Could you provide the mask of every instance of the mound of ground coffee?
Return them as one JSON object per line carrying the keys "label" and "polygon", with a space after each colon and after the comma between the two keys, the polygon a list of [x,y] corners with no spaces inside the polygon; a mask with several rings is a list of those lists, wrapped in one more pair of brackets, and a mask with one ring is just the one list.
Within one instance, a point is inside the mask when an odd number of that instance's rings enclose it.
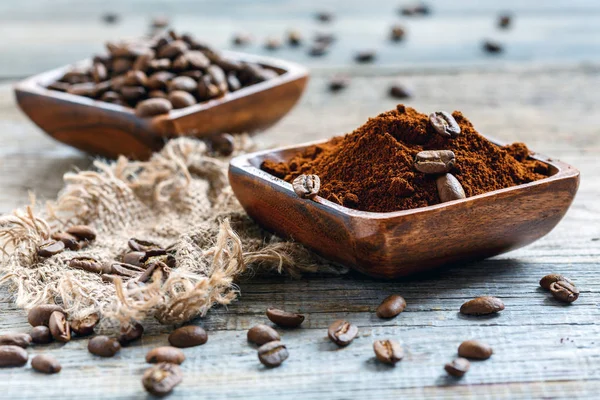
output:
{"label": "mound of ground coffee", "polygon": [[457,110],[452,115],[462,130],[457,137],[439,135],[430,123],[428,116],[403,105],[398,105],[396,109],[383,113],[367,122],[353,132],[344,136],[336,137],[325,143],[309,147],[286,162],[265,161],[260,168],[289,182],[301,174],[320,176],[321,184],[319,195],[338,204],[360,210],[376,212],[389,212],[433,205],[440,203],[435,176],[417,171],[414,166],[415,154],[425,150],[450,150],[455,153],[456,161],[450,172],[458,179],[468,197],[541,179],[549,175],[548,165],[529,158],[530,152],[524,144],[518,143],[503,147],[497,146],[479,134],[468,120]]}

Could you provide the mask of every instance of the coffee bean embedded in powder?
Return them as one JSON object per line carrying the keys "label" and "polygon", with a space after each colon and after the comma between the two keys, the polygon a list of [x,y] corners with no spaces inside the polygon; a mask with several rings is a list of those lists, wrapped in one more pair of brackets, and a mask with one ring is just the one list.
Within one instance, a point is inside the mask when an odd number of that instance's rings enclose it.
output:
{"label": "coffee bean embedded in powder", "polygon": [[80,319],[73,319],[70,323],[71,331],[80,336],[84,336],[91,335],[94,331],[95,326],[99,323],[99,315],[96,313],[94,313]]}
{"label": "coffee bean embedded in powder", "polygon": [[182,380],[183,375],[179,366],[171,363],[160,363],[147,369],[142,378],[142,383],[147,392],[153,395],[162,397],[170,393]]}
{"label": "coffee bean embedded in powder", "polygon": [[465,375],[468,371],[470,367],[470,363],[467,359],[463,358],[457,358],[451,362],[446,364],[444,368],[449,375],[459,378]]}
{"label": "coffee bean embedded in powder", "polygon": [[328,336],[330,340],[339,346],[343,347],[349,345],[354,339],[358,333],[358,327],[345,320],[336,320],[329,326],[328,331]]}
{"label": "coffee bean embedded in powder", "polygon": [[22,366],[26,364],[28,359],[28,354],[26,350],[21,347],[12,345],[5,345],[0,347],[0,367],[17,367]]}
{"label": "coffee bean embedded in powder", "polygon": [[104,335],[96,336],[89,340],[88,345],[88,351],[92,354],[102,357],[113,357],[116,353],[120,351],[121,346],[117,340]]}
{"label": "coffee bean embedded in powder", "polygon": [[35,327],[30,331],[30,335],[33,343],[38,344],[47,344],[52,342],[52,336],[48,327],[41,325]]}
{"label": "coffee bean embedded in powder", "polygon": [[447,173],[440,176],[436,180],[436,184],[440,200],[442,203],[466,198],[466,195],[462,186],[456,177],[451,174]]}
{"label": "coffee bean embedded in powder", "polygon": [[134,323],[126,326],[122,326],[118,335],[117,340],[122,347],[127,346],[132,342],[138,340],[143,336],[144,330],[143,326],[138,323]]}
{"label": "coffee bean embedded in powder", "polygon": [[286,345],[280,341],[271,341],[259,347],[258,352],[258,358],[262,364],[268,367],[276,367],[282,364],[289,356],[289,354]]}
{"label": "coffee bean embedded in powder", "polygon": [[378,360],[383,363],[393,365],[402,360],[404,356],[404,352],[402,347],[397,341],[393,340],[376,340],[373,344],[373,349]]}
{"label": "coffee bean embedded in powder", "polygon": [[278,332],[270,326],[262,324],[258,324],[247,331],[247,340],[259,346],[272,341],[280,341],[280,336]]}
{"label": "coffee bean embedded in powder", "polygon": [[6,334],[0,335],[0,345],[9,345],[18,346],[23,348],[27,348],[32,342],[32,338],[30,334],[24,333],[10,333]]}
{"label": "coffee bean embedded in powder", "polygon": [[463,304],[460,309],[460,313],[467,315],[486,315],[498,312],[504,310],[505,307],[503,302],[498,298],[490,296],[482,296],[468,301]]}
{"label": "coffee bean embedded in powder", "polygon": [[266,314],[269,320],[274,323],[278,325],[283,327],[294,328],[300,326],[303,322],[305,318],[302,314],[293,313],[271,307],[267,309]]}
{"label": "coffee bean embedded in powder", "polygon": [[315,175],[306,175],[302,174],[293,180],[292,184],[294,191],[299,197],[304,198],[311,199],[317,196],[320,189],[321,182],[319,176]]}
{"label": "coffee bean embedded in powder", "polygon": [[455,166],[455,153],[449,150],[430,150],[428,151],[421,151],[416,156],[414,165],[416,170],[428,174],[443,174],[448,172]]}
{"label": "coffee bean embedded in powder", "polygon": [[392,318],[398,315],[404,311],[406,307],[406,301],[402,296],[398,295],[390,295],[382,301],[382,303],[377,307],[376,314],[379,318],[383,318],[387,319]]}
{"label": "coffee bean embedded in powder", "polygon": [[492,348],[488,345],[479,341],[475,340],[469,340],[461,343],[458,349],[458,355],[465,358],[483,360],[490,358],[493,353]]}
{"label": "coffee bean embedded in powder", "polygon": [[197,346],[202,345],[206,343],[208,339],[208,335],[204,329],[198,326],[189,325],[179,328],[175,330],[168,336],[168,340],[171,345],[178,348],[185,348]]}
{"label": "coffee bean embedded in powder", "polygon": [[57,373],[61,371],[62,367],[58,361],[53,357],[49,355],[41,354],[36,356],[32,359],[31,364],[32,368],[37,371],[48,374],[52,374]]}
{"label": "coffee bean embedded in powder", "polygon": [[54,340],[61,342],[67,342],[71,340],[70,325],[66,319],[65,314],[59,311],[54,311],[50,316],[48,326],[51,334]]}
{"label": "coffee bean embedded in powder", "polygon": [[163,346],[152,349],[148,352],[146,356],[146,362],[151,363],[157,363],[166,362],[176,364],[180,364],[184,362],[186,358],[183,352],[176,347],[168,346]]}
{"label": "coffee bean embedded in powder", "polygon": [[445,111],[436,111],[438,112],[431,113],[429,117],[429,121],[431,125],[437,133],[443,136],[448,137],[456,137],[461,133],[461,129],[457,122],[451,114]]}
{"label": "coffee bean embedded in powder", "polygon": [[46,258],[51,257],[64,251],[65,247],[64,243],[61,241],[47,241],[39,246],[37,252],[38,256]]}
{"label": "coffee bean embedded in powder", "polygon": [[63,308],[57,305],[53,304],[42,304],[34,307],[29,311],[28,316],[28,321],[32,327],[41,326],[48,326],[50,317],[53,312],[56,311],[64,312]]}
{"label": "coffee bean embedded in powder", "polygon": [[552,283],[560,281],[565,281],[573,285],[573,282],[569,279],[560,274],[550,274],[545,276],[541,279],[539,283],[542,288],[546,290],[550,290],[550,287]]}
{"label": "coffee bean embedded in powder", "polygon": [[562,302],[571,303],[577,300],[579,296],[579,291],[572,283],[562,280],[564,281],[560,281],[554,282],[550,285],[550,291],[554,298]]}

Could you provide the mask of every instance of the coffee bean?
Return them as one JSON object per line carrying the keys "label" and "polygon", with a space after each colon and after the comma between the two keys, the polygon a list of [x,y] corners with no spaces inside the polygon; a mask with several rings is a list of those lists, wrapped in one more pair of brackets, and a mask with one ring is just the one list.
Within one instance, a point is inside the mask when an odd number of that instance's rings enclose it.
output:
{"label": "coffee bean", "polygon": [[158,29],[165,28],[170,25],[169,24],[169,20],[167,17],[161,16],[157,16],[152,19],[151,24],[152,27]]}
{"label": "coffee bean", "polygon": [[91,98],[95,97],[96,91],[96,87],[94,83],[90,82],[84,82],[86,83],[73,84],[67,89],[67,93],[79,96],[89,97]]}
{"label": "coffee bean", "polygon": [[220,94],[224,94],[227,90],[227,81],[225,73],[223,69],[216,65],[211,65],[207,70],[207,72],[210,77],[213,84],[217,86]]}
{"label": "coffee bean", "polygon": [[440,200],[443,203],[450,201],[467,198],[462,186],[460,183],[452,174],[446,173],[446,174],[439,176],[436,180],[437,189]]}
{"label": "coffee bean", "polygon": [[95,240],[97,235],[94,229],[86,225],[77,225],[67,228],[66,232],[74,236],[80,240],[86,240],[91,241]]}
{"label": "coffee bean", "polygon": [[458,355],[461,357],[473,359],[484,360],[490,358],[493,353],[492,348],[486,344],[475,340],[469,340],[461,343],[458,349]]}
{"label": "coffee bean", "polygon": [[448,137],[454,137],[458,136],[462,132],[460,127],[454,118],[450,113],[443,111],[439,111],[430,114],[429,119],[431,125],[437,133],[443,136]]}
{"label": "coffee bean", "polygon": [[320,189],[320,178],[316,175],[306,175],[302,174],[293,180],[292,184],[294,192],[301,198],[307,198],[311,199],[317,196]]}
{"label": "coffee bean", "polygon": [[183,352],[177,348],[169,346],[163,346],[152,349],[148,352],[146,356],[146,362],[151,363],[157,363],[166,362],[180,365],[186,359]]}
{"label": "coffee bean", "polygon": [[0,367],[17,367],[22,366],[26,364],[28,359],[28,352],[19,346],[9,345],[4,346],[0,346]]}
{"label": "coffee bean", "polygon": [[550,290],[550,287],[552,283],[560,281],[565,281],[573,285],[573,282],[569,279],[560,274],[553,274],[555,273],[544,276],[539,283],[542,288],[546,290]]}
{"label": "coffee bean", "polygon": [[330,33],[326,33],[320,32],[315,35],[314,40],[315,43],[322,43],[320,44],[330,45],[335,42],[336,38],[334,34]]}
{"label": "coffee bean", "polygon": [[410,90],[404,86],[399,84],[395,84],[389,87],[389,96],[396,99],[404,99],[411,98],[412,94]]}
{"label": "coffee bean", "polygon": [[48,374],[52,374],[57,373],[61,371],[62,367],[58,361],[53,357],[49,355],[41,354],[36,356],[32,359],[31,364],[32,368],[39,372]]}
{"label": "coffee bean", "polygon": [[407,16],[422,16],[429,15],[431,12],[430,8],[426,4],[420,3],[422,4],[416,4],[402,7],[400,11],[401,14]]}
{"label": "coffee bean", "polygon": [[145,252],[146,253],[152,250],[163,250],[162,246],[156,243],[146,240],[134,238],[128,239],[128,244],[129,248],[133,251]]}
{"label": "coffee bean", "polygon": [[259,346],[272,341],[279,341],[280,337],[279,333],[271,327],[263,324],[259,324],[248,330],[247,335],[247,340]]}
{"label": "coffee bean", "polygon": [[219,96],[220,92],[217,86],[211,82],[210,76],[203,76],[198,82],[198,87],[197,94],[200,99],[207,100]]}
{"label": "coffee bean", "polygon": [[366,51],[361,51],[356,54],[355,57],[355,61],[359,63],[370,63],[374,61],[376,57],[376,53],[374,51],[370,50],[364,50]]}
{"label": "coffee bean", "polygon": [[116,353],[120,351],[121,346],[117,340],[104,335],[96,336],[89,340],[88,345],[88,351],[93,354],[102,357],[113,357]]}
{"label": "coffee bean", "polygon": [[61,241],[47,241],[39,246],[37,252],[38,256],[46,258],[51,257],[64,251],[65,247],[64,243]]}
{"label": "coffee bean", "polygon": [[303,322],[305,318],[304,315],[300,314],[293,313],[271,307],[267,309],[266,314],[269,320],[274,323],[280,326],[285,327],[294,328],[300,326]]}
{"label": "coffee bean", "polygon": [[189,47],[187,43],[181,40],[175,40],[162,46],[158,49],[157,56],[160,60],[162,58],[173,59],[187,51]]}
{"label": "coffee bean", "polygon": [[30,333],[31,338],[33,343],[38,344],[49,344],[52,340],[52,336],[48,327],[41,325],[33,328]]}
{"label": "coffee bean", "polygon": [[63,92],[66,92],[70,86],[70,84],[65,82],[55,81],[57,82],[53,82],[46,88],[59,91]]}
{"label": "coffee bean", "polygon": [[48,324],[52,337],[56,340],[60,342],[67,342],[71,340],[70,326],[66,319],[65,315],[59,311],[54,311],[50,316],[49,322]]}
{"label": "coffee bean", "polygon": [[313,44],[309,50],[309,55],[315,57],[319,57],[324,55],[328,53],[329,48],[329,44],[319,42],[314,44]]}
{"label": "coffee bean", "polygon": [[75,333],[79,336],[86,336],[94,333],[94,327],[98,324],[99,320],[99,316],[96,312],[81,319],[75,319],[70,322],[71,331]]}
{"label": "coffee bean", "polygon": [[23,348],[27,348],[32,342],[32,338],[29,334],[25,333],[10,333],[8,334],[0,335],[0,345],[9,345],[18,346]]}
{"label": "coffee bean", "polygon": [[504,48],[503,47],[500,43],[493,41],[488,40],[483,43],[483,50],[487,52],[487,53],[496,54],[503,52]]}
{"label": "coffee bean", "polygon": [[502,29],[506,29],[510,27],[512,20],[512,19],[511,15],[507,14],[503,15],[501,15],[498,19],[498,27]]}
{"label": "coffee bean", "polygon": [[457,358],[451,362],[446,364],[444,368],[449,375],[459,378],[465,375],[468,371],[470,367],[470,363],[467,359],[463,358]]}
{"label": "coffee bean", "polygon": [[192,68],[203,70],[210,66],[210,61],[205,54],[200,51],[188,51],[185,56]]}
{"label": "coffee bean", "polygon": [[197,103],[195,97],[191,94],[185,91],[177,90],[172,92],[168,95],[168,99],[172,105],[174,109],[179,109],[188,107],[193,105]]}
{"label": "coffee bean", "polygon": [[329,84],[329,90],[332,92],[338,92],[345,88],[349,85],[350,81],[348,77],[344,76],[335,76],[330,79]]}
{"label": "coffee bean", "polygon": [[151,90],[163,90],[167,88],[168,84],[175,76],[173,73],[165,71],[160,71],[150,75],[147,81],[147,87]]}
{"label": "coffee bean", "polygon": [[579,296],[579,291],[572,283],[565,281],[559,281],[553,282],[550,286],[550,291],[554,298],[560,301],[564,302],[571,303],[577,300]]}
{"label": "coffee bean", "polygon": [[81,245],[76,237],[68,233],[64,232],[54,232],[51,236],[52,239],[58,241],[62,241],[66,248],[70,250],[79,250],[81,247]]}
{"label": "coffee bean", "polygon": [[120,94],[116,92],[112,91],[107,91],[101,96],[100,100],[104,101],[105,102],[116,104],[123,104],[124,100]]}
{"label": "coffee bean", "polygon": [[133,251],[128,253],[127,253],[122,256],[121,261],[125,263],[137,266],[141,266],[142,264],[141,260],[145,253],[140,251]]}
{"label": "coffee bean", "polygon": [[170,69],[172,64],[170,59],[166,58],[162,58],[160,59],[154,59],[150,61],[149,66],[152,69],[159,71],[165,71]]}
{"label": "coffee bean", "polygon": [[181,348],[185,348],[197,346],[207,343],[208,337],[206,332],[202,327],[190,325],[176,329],[169,335],[168,340],[171,345],[175,347]]}
{"label": "coffee bean", "polygon": [[145,389],[151,394],[157,396],[164,396],[170,393],[182,380],[182,373],[179,366],[168,363],[160,363],[147,369],[144,373],[142,379],[142,383]]}
{"label": "coffee bean", "polygon": [[138,103],[135,109],[136,115],[142,118],[151,117],[162,114],[167,114],[173,108],[171,103],[167,99],[159,98],[151,98],[146,100],[145,100]]}
{"label": "coffee bean", "polygon": [[72,268],[84,270],[93,273],[99,274],[103,272],[103,266],[99,261],[94,259],[90,257],[78,257],[71,259],[68,263],[69,267]]}
{"label": "coffee bean", "polygon": [[119,19],[119,15],[118,14],[109,12],[102,15],[102,19],[105,23],[109,24],[113,24],[117,23]]}
{"label": "coffee bean", "polygon": [[405,32],[404,28],[398,25],[394,25],[396,26],[393,26],[390,32],[390,39],[393,41],[397,42],[403,40],[405,36]]}
{"label": "coffee bean", "polygon": [[151,98],[158,98],[167,99],[168,97],[167,93],[164,92],[160,90],[153,90],[148,93],[148,97]]}
{"label": "coffee bean", "polygon": [[124,100],[128,102],[134,103],[140,100],[145,97],[147,92],[145,88],[141,86],[125,86],[121,88],[121,93]]}
{"label": "coffee bean", "polygon": [[135,70],[131,70],[127,72],[124,84],[127,86],[146,86],[147,82],[148,79],[146,75],[143,71]]}
{"label": "coffee bean", "polygon": [[499,298],[488,296],[482,296],[468,301],[463,304],[460,309],[460,313],[467,315],[485,315],[495,313],[501,311],[505,309],[503,302]]}
{"label": "coffee bean", "polygon": [[262,364],[268,367],[276,367],[282,364],[289,356],[286,345],[280,341],[271,341],[259,347],[258,352],[258,358]]}
{"label": "coffee bean", "polygon": [[154,59],[155,55],[154,51],[148,49],[145,53],[138,56],[132,66],[132,69],[138,71],[146,72],[150,69],[151,61]]}
{"label": "coffee bean", "polygon": [[121,57],[117,58],[114,58],[112,62],[112,69],[113,73],[119,75],[124,73],[131,69],[133,64],[131,60],[127,58]]}
{"label": "coffee bean", "polygon": [[237,46],[245,46],[251,43],[252,39],[250,35],[245,33],[237,33],[239,34],[235,34],[232,40],[232,43]]}
{"label": "coffee bean", "polygon": [[321,22],[331,22],[333,19],[333,14],[330,12],[326,11],[323,11],[316,13],[315,16],[316,19]]}
{"label": "coffee bean", "polygon": [[44,304],[33,307],[29,312],[28,315],[28,321],[32,327],[40,326],[48,326],[51,314],[55,311],[64,312],[63,308],[57,305],[51,304]]}
{"label": "coffee bean", "polygon": [[398,295],[391,295],[386,297],[378,307],[376,311],[376,315],[380,318],[392,318],[403,312],[406,307],[406,301],[402,296]]}
{"label": "coffee bean", "polygon": [[107,79],[108,75],[108,73],[105,65],[101,63],[94,63],[91,70],[92,76],[94,80],[94,82],[98,83]]}
{"label": "coffee bean", "polygon": [[288,32],[287,39],[289,45],[292,46],[299,46],[302,42],[302,35],[297,31],[293,30]]}
{"label": "coffee bean", "polygon": [[232,92],[239,90],[242,86],[242,84],[234,73],[229,73],[227,76],[227,83],[229,91]]}
{"label": "coffee bean", "polygon": [[400,344],[394,340],[376,340],[373,344],[373,349],[378,360],[383,363],[388,364],[394,365],[398,362],[402,360],[404,356],[404,351]]}
{"label": "coffee bean", "polygon": [[221,134],[219,135],[215,135],[210,138],[210,147],[212,151],[217,153],[223,156],[228,156],[232,154],[235,148],[235,141],[232,135],[228,134]]}
{"label": "coffee bean", "polygon": [[138,323],[134,323],[129,325],[121,327],[120,333],[117,339],[121,346],[127,346],[132,342],[138,340],[142,337],[144,330],[143,326]]}
{"label": "coffee bean", "polygon": [[174,78],[170,81],[168,85],[169,91],[176,91],[195,92],[197,89],[197,85],[196,81],[192,78],[185,76],[179,76]]}
{"label": "coffee bean", "polygon": [[358,334],[358,328],[354,325],[347,321],[343,320],[336,320],[329,326],[328,331],[328,336],[330,340],[339,346],[346,346],[350,344]]}
{"label": "coffee bean", "polygon": [[416,156],[414,165],[416,170],[428,174],[440,174],[449,172],[455,166],[455,154],[449,150],[431,150],[429,151],[421,151]]}

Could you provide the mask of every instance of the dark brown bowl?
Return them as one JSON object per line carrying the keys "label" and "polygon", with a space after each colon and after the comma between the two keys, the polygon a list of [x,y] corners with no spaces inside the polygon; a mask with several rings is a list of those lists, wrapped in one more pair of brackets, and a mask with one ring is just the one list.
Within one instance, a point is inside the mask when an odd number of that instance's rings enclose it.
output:
{"label": "dark brown bowl", "polygon": [[[89,153],[111,158],[121,155],[139,159],[147,159],[152,152],[160,149],[167,139],[185,135],[201,137],[219,133],[250,133],[267,128],[283,117],[299,100],[308,79],[308,70],[297,64],[277,59],[240,53],[224,52],[225,56],[235,60],[257,63],[278,71],[279,77],[246,87],[218,98],[152,118],[139,118],[131,108],[45,88],[74,66],[69,65],[28,78],[15,86],[16,99],[22,110],[43,130],[57,140]],[[89,65],[90,60],[85,60],[75,65]]]}
{"label": "dark brown bowl", "polygon": [[395,278],[428,270],[448,263],[481,259],[516,249],[531,243],[550,232],[563,217],[573,200],[579,185],[579,171],[567,164],[538,154],[533,157],[549,165],[552,175],[544,179],[463,199],[421,208],[387,213],[366,212],[350,209],[318,197],[313,201],[299,198],[292,189],[292,185],[260,169],[261,164],[265,159],[285,161],[315,142],[301,145],[243,155],[231,160],[229,171],[230,182],[236,196],[248,214],[259,224],[283,237],[298,241],[324,257],[374,277]]}

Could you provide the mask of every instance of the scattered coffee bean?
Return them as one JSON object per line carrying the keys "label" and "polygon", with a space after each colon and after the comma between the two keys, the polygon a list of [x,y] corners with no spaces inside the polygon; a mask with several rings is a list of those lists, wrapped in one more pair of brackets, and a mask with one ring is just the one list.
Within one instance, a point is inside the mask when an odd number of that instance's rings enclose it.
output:
{"label": "scattered coffee bean", "polygon": [[108,24],[113,24],[117,23],[119,19],[119,15],[115,13],[110,13],[110,12],[102,15],[102,21]]}
{"label": "scattered coffee bean", "polygon": [[400,344],[394,340],[376,340],[373,344],[373,349],[378,360],[383,363],[388,364],[394,365],[398,362],[402,360],[404,356],[404,351]]}
{"label": "scattered coffee bean", "polygon": [[370,63],[374,61],[376,56],[375,52],[371,50],[364,50],[366,51],[361,51],[355,54],[355,61],[359,63]]}
{"label": "scattered coffee bean", "polygon": [[444,368],[449,375],[459,378],[465,375],[468,371],[470,367],[470,363],[467,359],[463,358],[457,358],[451,362],[446,364]]}
{"label": "scattered coffee bean", "polygon": [[23,348],[27,348],[32,342],[32,338],[29,334],[25,333],[14,333],[8,334],[0,335],[0,346],[7,345],[18,346]]}
{"label": "scattered coffee bean", "polygon": [[160,363],[147,369],[144,373],[142,379],[142,383],[147,392],[153,395],[162,397],[170,393],[182,380],[182,373],[180,368],[178,365],[167,363]]}
{"label": "scattered coffee bean", "polygon": [[185,348],[197,346],[207,343],[208,337],[206,332],[202,327],[190,325],[176,329],[169,335],[168,340],[171,345],[175,347],[181,348]]}
{"label": "scattered coffee bean", "polygon": [[61,371],[62,367],[58,361],[53,357],[49,355],[41,354],[36,356],[32,359],[31,364],[32,368],[39,372],[48,374],[52,374],[57,373]]}
{"label": "scattered coffee bean", "polygon": [[167,17],[163,16],[158,16],[153,18],[151,22],[151,26],[154,28],[159,29],[165,28],[169,26],[169,20]]}
{"label": "scattered coffee bean", "polygon": [[282,44],[280,40],[277,38],[275,38],[271,37],[273,38],[268,38],[265,43],[265,48],[268,50],[276,50],[280,48]]}
{"label": "scattered coffee bean", "polygon": [[99,316],[96,312],[81,319],[75,319],[70,322],[70,327],[72,332],[73,332],[79,336],[86,336],[94,333],[94,327],[98,324],[99,320]]}
{"label": "scattered coffee bean", "polygon": [[139,323],[136,323],[121,327],[120,333],[117,339],[121,346],[127,346],[132,342],[138,340],[142,337],[144,330],[143,326]]}
{"label": "scattered coffee bean", "polygon": [[328,336],[330,340],[339,346],[346,346],[350,344],[358,334],[358,328],[354,325],[347,321],[343,320],[336,320],[329,326],[328,331]]}
{"label": "scattered coffee bean", "polygon": [[233,44],[237,46],[245,46],[251,43],[252,39],[251,35],[244,33],[237,33],[239,34],[235,34],[232,40]]}
{"label": "scattered coffee bean", "polygon": [[320,189],[320,178],[316,175],[305,175],[303,174],[295,178],[293,182],[292,181],[293,190],[299,197],[311,199],[317,196]]}
{"label": "scattered coffee bean", "polygon": [[394,25],[396,26],[393,26],[390,32],[390,39],[395,42],[401,41],[404,39],[405,35],[405,31],[403,27],[398,25]]}
{"label": "scattered coffee bean", "polygon": [[247,340],[259,346],[272,341],[280,341],[280,336],[278,332],[270,326],[262,324],[258,324],[247,331]]}
{"label": "scattered coffee bean", "polygon": [[554,282],[550,285],[550,291],[554,298],[560,301],[564,302],[571,303],[577,300],[579,296],[579,291],[572,283],[562,280],[564,281],[560,281]]}
{"label": "scattered coffee bean", "polygon": [[276,367],[280,365],[288,358],[289,354],[286,345],[280,341],[271,341],[259,347],[258,352],[258,358],[262,364],[268,367]]}
{"label": "scattered coffee bean", "polygon": [[315,14],[315,17],[318,21],[323,22],[331,22],[333,19],[333,13],[332,13],[328,11],[320,11]]}
{"label": "scattered coffee bean", "polygon": [[46,258],[51,257],[64,251],[65,247],[64,243],[61,241],[47,241],[39,246],[37,252],[38,256]]}
{"label": "scattered coffee bean", "polygon": [[44,304],[33,307],[29,312],[28,315],[28,321],[30,325],[34,327],[43,325],[48,327],[51,314],[55,311],[64,312],[63,308],[57,305],[51,304]]}
{"label": "scattered coffee bean", "polygon": [[146,362],[151,363],[155,363],[166,362],[180,365],[186,358],[183,352],[176,347],[168,346],[163,346],[152,349],[148,352],[146,356]]}
{"label": "scattered coffee bean", "polygon": [[389,96],[396,99],[404,99],[411,98],[412,94],[410,90],[404,86],[399,84],[395,84],[389,87]]}
{"label": "scattered coffee bean", "polygon": [[462,186],[458,180],[451,174],[447,173],[440,176],[436,179],[436,183],[439,197],[441,202],[444,203],[450,201],[467,198]]}
{"label": "scattered coffee bean", "polygon": [[78,239],[74,236],[68,233],[64,232],[56,232],[51,235],[51,239],[63,242],[63,243],[67,249],[75,251],[80,249],[81,245]]}
{"label": "scattered coffee bean", "polygon": [[511,15],[507,14],[503,14],[505,15],[500,15],[500,17],[498,19],[498,27],[502,29],[506,29],[510,27],[512,22],[512,18]]}
{"label": "scattered coffee bean", "polygon": [[61,342],[67,342],[71,340],[70,326],[63,312],[58,311],[54,311],[50,316],[49,323],[48,322],[49,329],[54,340]]}
{"label": "scattered coffee bean", "polygon": [[128,242],[129,248],[133,251],[137,251],[146,253],[152,250],[163,250],[162,246],[151,241],[134,238],[130,238]]}
{"label": "scattered coffee bean", "polygon": [[289,45],[292,46],[299,46],[302,42],[302,35],[297,31],[293,30],[289,32],[288,31],[288,35],[287,40]]}
{"label": "scattered coffee bean", "polygon": [[480,342],[476,340],[469,340],[461,343],[458,349],[458,355],[465,358],[483,360],[490,358],[493,353],[492,348],[488,345],[484,343]]}
{"label": "scattered coffee bean", "polygon": [[280,326],[285,327],[294,328],[300,326],[303,322],[305,318],[304,315],[295,313],[287,312],[286,311],[270,307],[267,309],[266,314],[269,320],[274,323]]}
{"label": "scattered coffee bean", "polygon": [[33,328],[30,333],[31,338],[33,343],[38,344],[49,344],[52,340],[52,336],[48,327],[41,325]]}
{"label": "scattered coffee bean", "polygon": [[88,351],[92,354],[102,357],[113,357],[121,348],[121,346],[117,340],[104,335],[96,336],[89,340],[88,345]]}
{"label": "scattered coffee bean", "polygon": [[504,49],[501,43],[488,40],[483,43],[483,49],[488,53],[497,54],[503,52]]}
{"label": "scattered coffee bean", "polygon": [[552,283],[560,281],[565,281],[573,285],[573,282],[569,279],[560,274],[553,274],[555,273],[544,276],[539,283],[542,288],[546,290],[550,290],[550,287]]}
{"label": "scattered coffee bean", "polygon": [[222,156],[230,156],[233,152],[235,148],[235,141],[232,135],[228,134],[221,134],[210,137],[209,142],[210,147],[213,152],[217,153]]}
{"label": "scattered coffee bean", "polygon": [[141,260],[145,253],[140,251],[133,251],[123,255],[121,260],[125,263],[137,266],[141,266],[142,264]]}
{"label": "scattered coffee bean", "polygon": [[406,301],[402,296],[398,295],[391,295],[386,297],[378,307],[376,311],[376,315],[380,318],[392,318],[398,315],[404,311],[406,307]]}
{"label": "scattered coffee bean", "polygon": [[405,6],[404,7],[400,9],[400,13],[405,16],[423,16],[431,14],[431,10],[428,5],[427,5],[423,3],[419,3],[421,4],[416,4]]}
{"label": "scattered coffee bean", "polygon": [[12,345],[6,345],[4,346],[0,346],[0,367],[17,367],[22,366],[26,364],[28,359],[28,352],[21,347]]}
{"label": "scattered coffee bean", "polygon": [[329,90],[332,92],[338,92],[344,89],[349,85],[350,81],[349,77],[343,76],[333,76],[329,82]]}
{"label": "scattered coffee bean", "polygon": [[455,153],[449,150],[431,150],[429,151],[421,151],[416,156],[414,165],[416,170],[428,174],[441,174],[449,172],[455,166]]}
{"label": "scattered coffee bean", "polygon": [[88,226],[84,225],[75,225],[77,226],[72,226],[65,231],[74,236],[80,240],[85,240],[92,241],[96,239],[96,233],[94,229]]}
{"label": "scattered coffee bean", "polygon": [[69,260],[68,264],[70,268],[85,270],[85,271],[99,274],[103,272],[103,268],[102,263],[90,257],[77,257]]}
{"label": "scattered coffee bean", "polygon": [[177,90],[172,92],[168,96],[168,100],[172,105],[174,109],[179,109],[188,107],[197,103],[195,97],[191,94],[185,91]]}
{"label": "scattered coffee bean", "polygon": [[484,315],[496,313],[505,309],[503,302],[499,298],[488,296],[482,296],[468,301],[463,304],[460,309],[460,313],[467,315]]}
{"label": "scattered coffee bean", "polygon": [[309,50],[309,55],[315,57],[319,57],[324,55],[328,52],[329,48],[329,44],[318,42],[314,44],[313,44]]}
{"label": "scattered coffee bean", "polygon": [[461,132],[460,127],[454,118],[450,113],[443,111],[439,111],[430,114],[429,121],[431,125],[437,133],[443,136],[450,137],[454,137],[458,136]]}

